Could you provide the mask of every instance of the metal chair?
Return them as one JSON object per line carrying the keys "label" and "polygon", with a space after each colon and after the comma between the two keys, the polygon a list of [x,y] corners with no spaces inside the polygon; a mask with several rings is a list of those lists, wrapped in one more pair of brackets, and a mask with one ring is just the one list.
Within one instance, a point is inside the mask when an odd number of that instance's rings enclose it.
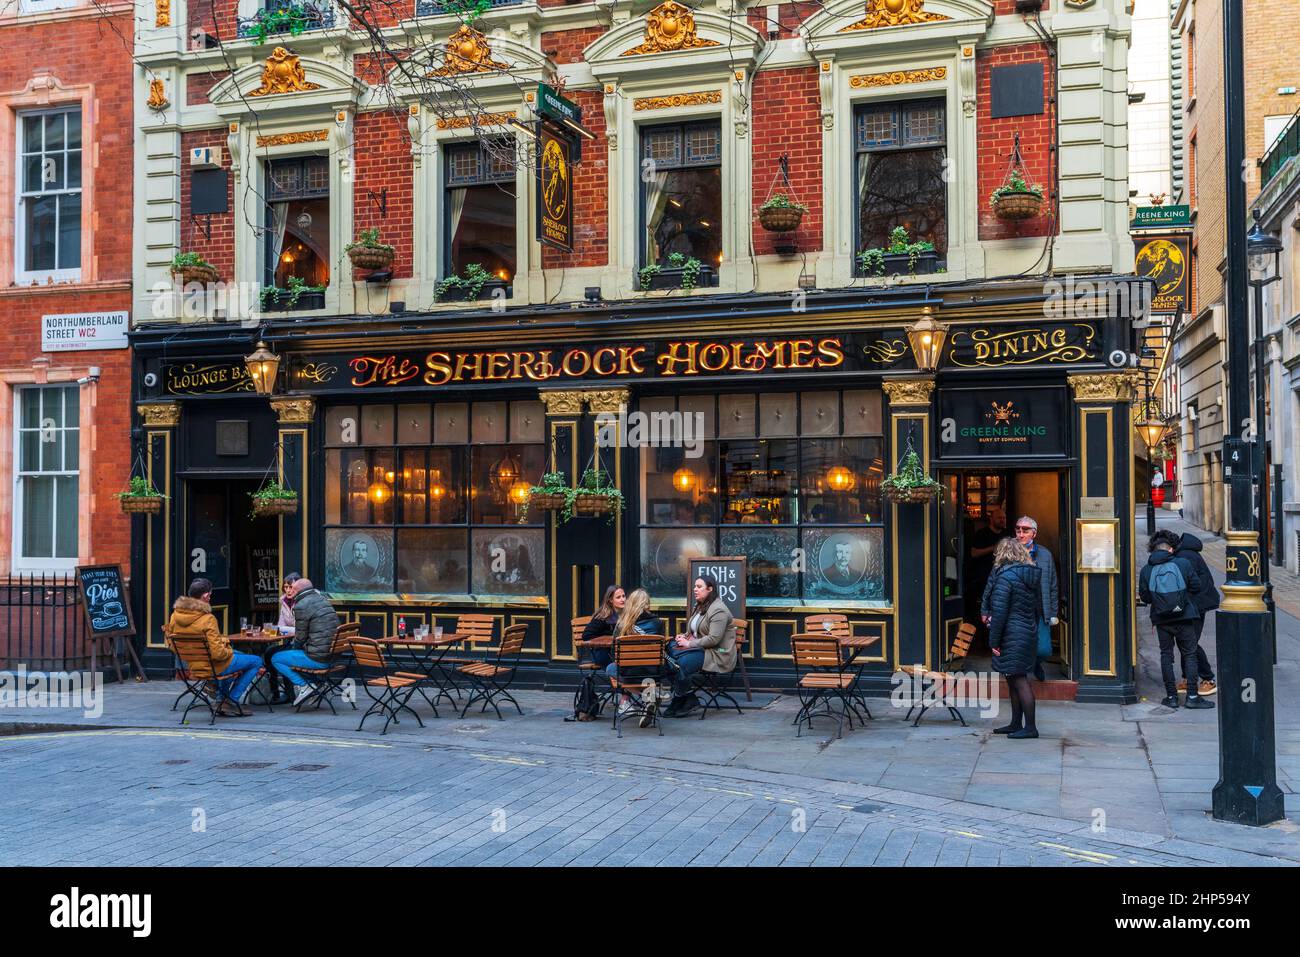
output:
{"label": "metal chair", "polygon": [[[616,637],[613,644],[613,656],[618,677],[610,677],[611,693],[622,692],[632,701],[633,707],[626,717],[651,715],[651,724],[658,728],[659,735],[663,736],[663,728],[657,703],[660,687],[666,679],[667,667],[664,638],[660,636],[634,633],[621,637]],[[618,737],[622,738],[620,709],[615,707],[614,728]]]}
{"label": "metal chair", "polygon": [[419,715],[409,707],[408,702],[420,680],[416,677],[400,676],[395,668],[388,663],[382,647],[376,640],[354,636],[349,639],[349,649],[361,676],[361,682],[373,703],[362,718],[357,730],[362,730],[366,718],[377,712],[382,712],[387,716],[381,734],[385,734],[389,723],[399,723],[398,711],[405,710],[415,717],[420,727],[424,727]]}
{"label": "metal chair", "polygon": [[744,713],[730,691],[743,659],[744,649],[747,639],[748,621],[743,619],[735,619],[735,644],[737,655],[737,667],[730,672],[723,673],[703,671],[697,672],[693,679],[693,692],[706,696],[701,706],[700,720],[704,719],[710,706],[719,711],[723,708],[718,699],[726,699],[739,715]]}
{"label": "metal chair", "polygon": [[518,712],[522,716],[522,709],[508,690],[517,672],[527,628],[525,624],[516,624],[505,628],[494,662],[484,661],[460,665],[457,671],[469,678],[472,684],[471,692],[461,712],[462,719],[472,704],[479,700],[483,701],[482,712],[490,704],[496,712],[500,721],[504,719],[496,702],[496,698],[504,698],[514,704]]}
{"label": "metal chair", "polygon": [[[841,662],[839,644],[837,638],[804,633],[791,636],[797,687],[801,705],[793,723],[797,726],[797,736],[801,736],[803,723],[808,723],[810,730],[813,717],[834,716],[837,720],[837,737],[842,737],[843,720],[847,715],[851,728],[854,711],[851,697],[857,674],[840,670]],[[843,706],[838,713],[831,708],[832,698],[838,698]]]}
{"label": "metal chair", "polygon": [[596,717],[600,714],[612,695],[612,690],[601,683],[597,683],[597,677],[604,668],[589,657],[584,661],[584,654],[590,654],[586,643],[581,638],[593,616],[579,616],[571,619],[572,647],[577,658],[580,675],[580,684],[574,695],[574,719],[578,714],[578,707],[584,688],[589,687],[597,702]]}
{"label": "metal chair", "polygon": [[[345,623],[338,626],[329,650],[320,668],[296,667],[290,669],[304,678],[312,688],[312,692],[294,709],[299,712],[312,701],[318,710],[322,702],[330,706],[332,713],[337,714],[331,699],[337,693],[341,693],[341,686],[349,671],[348,657],[351,639],[360,635],[360,623]],[[355,711],[355,700],[347,699]]]}
{"label": "metal chair", "polygon": [[[214,724],[222,701],[231,701],[241,716],[245,713],[240,703],[229,696],[222,684],[228,681],[232,682],[246,670],[219,673],[215,667],[207,639],[201,636],[180,636],[172,634],[167,639],[183,666],[179,673],[187,688],[173,705],[173,711],[181,698],[187,693],[193,697],[182,715],[181,724],[185,724],[189,712],[201,703],[207,707],[210,713],[210,724]],[[259,663],[258,672],[263,670]]]}
{"label": "metal chair", "polygon": [[934,702],[943,702],[950,715],[964,727],[968,725],[950,697],[956,688],[956,672],[962,670],[977,628],[971,623],[963,622],[958,629],[948,655],[937,670],[927,670],[920,664],[907,668],[899,668],[906,674],[919,674],[921,697],[919,701],[914,698],[905,719],[910,718],[919,703],[921,709],[913,723],[914,728]]}

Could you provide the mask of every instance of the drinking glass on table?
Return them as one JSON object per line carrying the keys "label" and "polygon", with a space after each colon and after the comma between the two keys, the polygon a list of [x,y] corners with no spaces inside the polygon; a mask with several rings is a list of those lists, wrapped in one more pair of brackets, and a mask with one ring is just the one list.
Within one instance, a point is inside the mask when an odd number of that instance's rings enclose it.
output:
{"label": "drinking glass on table", "polygon": [[435,639],[441,639],[443,632],[443,627],[439,625],[434,627],[434,635]]}
{"label": "drinking glass on table", "polygon": [[247,635],[249,630],[249,619],[246,617],[240,617],[240,624],[241,634]]}

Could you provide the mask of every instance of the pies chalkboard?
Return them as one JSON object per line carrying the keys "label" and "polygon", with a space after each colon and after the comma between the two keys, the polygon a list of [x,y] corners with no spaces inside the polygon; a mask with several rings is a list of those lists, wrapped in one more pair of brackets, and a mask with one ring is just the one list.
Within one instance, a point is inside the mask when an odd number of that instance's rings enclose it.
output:
{"label": "pies chalkboard", "polygon": [[75,573],[76,582],[86,617],[90,636],[95,639],[109,639],[135,635],[131,603],[128,589],[124,581],[121,566],[114,565],[77,566]]}

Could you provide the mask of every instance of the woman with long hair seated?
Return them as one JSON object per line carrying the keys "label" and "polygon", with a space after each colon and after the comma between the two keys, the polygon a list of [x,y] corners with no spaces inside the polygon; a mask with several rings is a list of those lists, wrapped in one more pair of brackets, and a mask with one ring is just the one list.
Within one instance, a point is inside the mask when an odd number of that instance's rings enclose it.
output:
{"label": "woman with long hair seated", "polygon": [[[613,632],[616,644],[619,638],[630,635],[663,635],[662,621],[650,611],[650,596],[646,590],[638,588],[628,595],[623,610],[619,616]],[[645,712],[640,721],[640,727],[649,727],[653,721],[654,710],[658,703],[652,700],[645,702]],[[619,706],[620,715],[634,710],[635,706],[627,695],[622,695]],[[618,678],[617,663],[610,663],[606,669],[606,674],[613,678]]]}
{"label": "woman with long hair seated", "polygon": [[686,634],[677,636],[669,646],[670,667],[675,667],[673,699],[664,713],[670,717],[682,717],[699,707],[700,703],[692,688],[692,677],[702,670],[719,673],[730,673],[737,665],[736,625],[730,610],[718,594],[718,582],[711,574],[698,576],[693,585],[694,603]]}
{"label": "woman with long hair seated", "polygon": [[[600,637],[613,635],[620,615],[627,602],[627,594],[622,586],[612,585],[606,589],[600,606],[585,627],[580,640],[584,642],[588,642]],[[611,652],[605,649],[594,649],[591,653],[593,662],[602,668],[608,666],[612,660]]]}

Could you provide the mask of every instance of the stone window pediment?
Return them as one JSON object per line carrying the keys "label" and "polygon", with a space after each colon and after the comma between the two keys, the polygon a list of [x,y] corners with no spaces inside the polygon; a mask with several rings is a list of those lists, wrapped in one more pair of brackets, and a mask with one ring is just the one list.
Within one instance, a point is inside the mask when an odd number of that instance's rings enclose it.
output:
{"label": "stone window pediment", "polygon": [[647,73],[661,73],[666,70],[710,71],[752,64],[765,42],[760,34],[746,23],[740,23],[719,13],[695,9],[674,0],[666,0],[646,13],[605,33],[586,48],[583,57],[599,80],[615,80]]}
{"label": "stone window pediment", "polygon": [[799,29],[814,56],[824,56],[838,51],[871,50],[887,46],[896,51],[903,45],[913,49],[934,46],[949,47],[954,41],[973,40],[983,36],[994,20],[994,5],[984,0],[865,0],[835,0],[805,22]]}
{"label": "stone window pediment", "polygon": [[364,90],[364,82],[323,61],[299,56],[286,47],[276,46],[266,58],[241,68],[214,85],[208,98],[222,118],[234,118],[254,110],[263,116],[281,111],[300,113],[313,110],[328,114],[336,109],[354,106]]}

